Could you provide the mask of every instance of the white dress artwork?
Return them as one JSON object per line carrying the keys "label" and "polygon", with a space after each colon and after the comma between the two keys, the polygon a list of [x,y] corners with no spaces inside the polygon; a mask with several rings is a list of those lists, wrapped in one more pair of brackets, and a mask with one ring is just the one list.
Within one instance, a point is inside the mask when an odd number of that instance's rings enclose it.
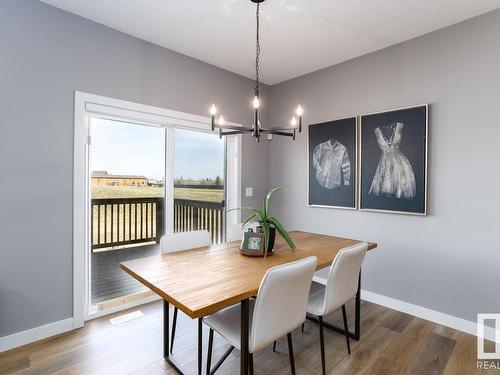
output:
{"label": "white dress artwork", "polygon": [[313,153],[313,165],[316,171],[315,177],[318,183],[323,187],[329,189],[334,189],[340,187],[343,179],[343,183],[346,187],[350,185],[351,166],[347,150],[345,146],[336,140],[329,140],[316,146]]}
{"label": "white dress artwork", "polygon": [[382,152],[370,189],[369,194],[376,196],[383,195],[398,198],[411,199],[415,197],[416,193],[416,186],[414,174],[412,167],[409,161],[399,148],[401,142],[404,123],[398,123],[390,125],[392,132],[391,137],[386,138],[379,126],[374,130],[377,142]]}

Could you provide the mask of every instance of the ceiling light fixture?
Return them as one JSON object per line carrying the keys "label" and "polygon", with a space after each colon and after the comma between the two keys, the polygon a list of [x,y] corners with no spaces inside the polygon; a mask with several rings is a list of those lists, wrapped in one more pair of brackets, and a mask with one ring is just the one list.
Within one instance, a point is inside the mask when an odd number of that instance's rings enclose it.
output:
{"label": "ceiling light fixture", "polygon": [[259,67],[260,45],[259,41],[260,11],[260,4],[265,0],[251,0],[251,2],[256,3],[256,46],[255,75],[255,95],[252,103],[254,110],[254,121],[252,126],[248,127],[233,126],[226,124],[222,115],[216,121],[217,109],[214,104],[210,107],[211,123],[211,127],[212,131],[218,129],[220,137],[228,135],[245,134],[251,134],[259,143],[261,134],[264,133],[268,135],[268,140],[272,140],[272,135],[287,136],[295,140],[296,131],[301,132],[302,128],[302,121],[303,109],[299,104],[296,110],[296,116],[293,116],[288,127],[267,129],[263,128],[260,122],[259,115],[260,102],[259,93]]}

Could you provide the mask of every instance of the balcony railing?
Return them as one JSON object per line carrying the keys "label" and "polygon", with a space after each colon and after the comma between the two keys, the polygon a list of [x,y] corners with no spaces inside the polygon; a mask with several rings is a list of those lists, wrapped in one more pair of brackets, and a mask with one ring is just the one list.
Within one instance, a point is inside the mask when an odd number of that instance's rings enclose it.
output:
{"label": "balcony railing", "polygon": [[224,212],[224,201],[218,202],[201,201],[185,199],[174,199],[174,232],[180,232],[204,229],[209,231],[211,235],[213,243],[220,243],[225,241],[225,232],[224,227],[225,223]]}
{"label": "balcony railing", "polygon": [[[92,250],[96,249],[135,244],[150,242],[159,242],[163,233],[164,223],[164,198],[97,198],[91,200],[91,228]],[[224,202],[211,202],[182,199],[174,199],[174,232],[180,232],[201,229],[209,230],[214,243],[219,243],[225,241],[224,218]]]}

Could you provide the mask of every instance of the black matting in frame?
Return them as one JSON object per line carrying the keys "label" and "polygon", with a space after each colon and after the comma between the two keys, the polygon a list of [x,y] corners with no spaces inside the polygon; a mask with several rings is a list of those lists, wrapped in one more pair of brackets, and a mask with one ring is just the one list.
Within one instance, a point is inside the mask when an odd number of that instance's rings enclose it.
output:
{"label": "black matting in frame", "polygon": [[308,204],[314,206],[322,206],[342,208],[356,208],[357,166],[357,117],[352,117],[315,124],[308,125]]}
{"label": "black matting in frame", "polygon": [[414,107],[406,108],[371,114],[361,116],[360,129],[360,208],[367,210],[386,211],[425,215],[427,211],[427,171],[428,111],[427,104]]}

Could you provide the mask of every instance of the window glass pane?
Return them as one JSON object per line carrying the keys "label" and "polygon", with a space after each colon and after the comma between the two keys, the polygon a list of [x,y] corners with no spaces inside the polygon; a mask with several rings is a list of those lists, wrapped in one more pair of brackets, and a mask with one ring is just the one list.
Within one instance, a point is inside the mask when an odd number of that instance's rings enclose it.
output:
{"label": "window glass pane", "polygon": [[121,297],[145,291],[146,288],[122,271],[119,264],[124,261],[152,255],[159,253],[159,241],[163,232],[164,210],[165,129],[101,119],[92,119],[91,124],[92,139],[90,153],[91,228],[91,304],[95,305]]}
{"label": "window glass pane", "polygon": [[178,232],[205,229],[210,232],[214,243],[218,243],[224,241],[224,180],[225,158],[225,145],[224,140],[215,135],[185,130],[176,129],[175,138],[174,224],[174,231]]}

